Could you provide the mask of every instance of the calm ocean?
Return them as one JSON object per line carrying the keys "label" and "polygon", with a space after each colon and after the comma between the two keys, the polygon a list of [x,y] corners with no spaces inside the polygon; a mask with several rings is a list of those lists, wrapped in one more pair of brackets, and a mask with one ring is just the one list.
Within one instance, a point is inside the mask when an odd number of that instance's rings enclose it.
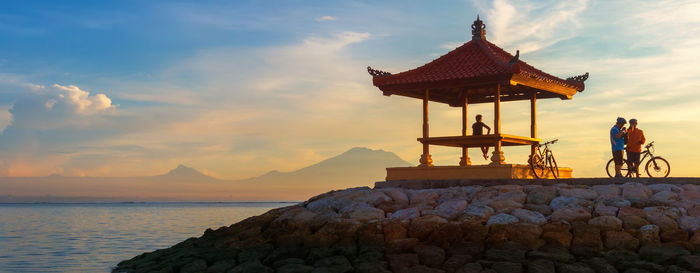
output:
{"label": "calm ocean", "polygon": [[109,272],[119,261],[127,259],[142,253],[168,247],[188,238],[201,236],[205,229],[230,225],[248,217],[261,214],[273,208],[292,205],[294,203],[188,203],[99,203],[77,204],[0,204],[0,272]]}

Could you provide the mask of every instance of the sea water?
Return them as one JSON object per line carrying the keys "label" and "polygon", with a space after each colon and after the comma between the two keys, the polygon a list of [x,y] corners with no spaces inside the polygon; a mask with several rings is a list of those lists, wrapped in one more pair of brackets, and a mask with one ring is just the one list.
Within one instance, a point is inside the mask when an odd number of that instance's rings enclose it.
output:
{"label": "sea water", "polygon": [[271,209],[295,204],[285,202],[245,203],[229,202],[217,203],[203,203],[97,203],[63,204],[0,204],[0,272],[108,272],[120,261],[131,258],[142,253],[169,247],[188,238],[201,236],[206,229],[230,225],[251,216],[259,215]]}

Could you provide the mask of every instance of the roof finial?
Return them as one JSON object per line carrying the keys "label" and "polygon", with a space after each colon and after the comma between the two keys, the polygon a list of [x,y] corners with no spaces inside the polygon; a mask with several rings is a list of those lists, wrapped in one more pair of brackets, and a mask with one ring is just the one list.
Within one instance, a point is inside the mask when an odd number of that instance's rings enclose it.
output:
{"label": "roof finial", "polygon": [[471,27],[472,29],[472,40],[479,39],[485,40],[485,30],[486,26],[480,19],[478,14],[477,18],[474,22]]}

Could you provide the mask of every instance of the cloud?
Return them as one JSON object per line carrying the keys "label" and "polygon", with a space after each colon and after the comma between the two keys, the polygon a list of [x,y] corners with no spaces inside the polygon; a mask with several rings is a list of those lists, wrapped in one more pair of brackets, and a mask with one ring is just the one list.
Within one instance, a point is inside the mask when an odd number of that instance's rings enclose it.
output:
{"label": "cloud", "polygon": [[81,114],[92,114],[114,108],[114,107],[111,103],[111,99],[104,94],[98,94],[91,96],[89,92],[85,91],[74,85],[62,86],[58,84],[55,84],[51,87],[64,92],[61,92],[57,95],[59,100],[52,98],[47,101],[47,109],[51,109],[56,103],[63,102],[74,107],[74,112]]}
{"label": "cloud", "polygon": [[588,0],[559,1],[553,2],[521,1],[513,2],[506,0],[495,0],[490,7],[486,5],[476,5],[482,7],[489,7],[481,11],[488,15],[483,17],[487,24],[487,37],[493,42],[503,47],[517,46],[522,53],[533,52],[550,46],[558,42],[575,36],[582,25],[578,22],[578,17],[588,6]]}
{"label": "cloud", "polygon": [[336,19],[335,17],[326,15],[327,16],[323,16],[316,18],[316,21],[320,22],[325,21],[335,21]]}

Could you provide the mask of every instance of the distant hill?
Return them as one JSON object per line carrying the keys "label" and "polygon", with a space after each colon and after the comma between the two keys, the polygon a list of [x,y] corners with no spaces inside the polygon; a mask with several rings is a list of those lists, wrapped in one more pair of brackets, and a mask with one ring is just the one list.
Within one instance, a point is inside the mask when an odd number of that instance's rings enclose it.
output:
{"label": "distant hill", "polygon": [[279,201],[294,200],[305,200],[311,196],[335,189],[363,186],[372,186],[375,181],[384,180],[386,173],[384,168],[396,166],[411,166],[392,152],[356,147],[334,157],[329,158],[318,163],[290,172],[271,171],[261,176],[238,180],[224,180],[205,175],[193,168],[181,165],[165,174],[153,176],[127,177],[76,177],[53,175],[44,177],[0,178],[0,202],[49,202],[59,200],[102,201],[242,201],[269,200]]}

